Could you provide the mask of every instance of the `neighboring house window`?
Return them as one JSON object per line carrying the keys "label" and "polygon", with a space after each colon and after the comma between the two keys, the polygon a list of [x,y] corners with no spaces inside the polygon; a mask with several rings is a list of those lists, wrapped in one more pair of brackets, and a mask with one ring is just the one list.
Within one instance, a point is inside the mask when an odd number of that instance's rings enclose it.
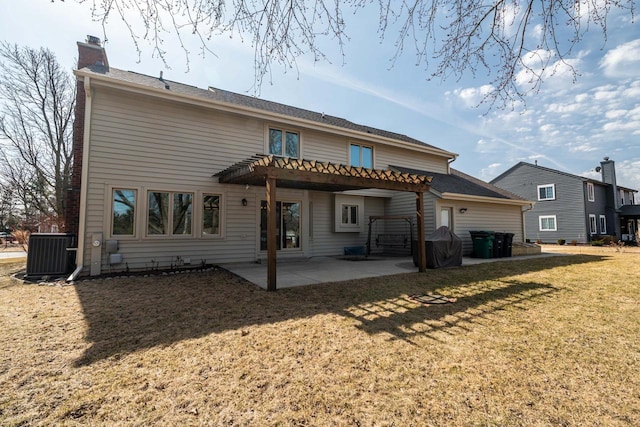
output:
{"label": "neighboring house window", "polygon": [[135,209],[136,205],[137,191],[133,189],[113,189],[112,200],[112,236],[135,236]]}
{"label": "neighboring house window", "polygon": [[600,226],[600,230],[601,234],[606,234],[607,232],[606,221],[606,217],[605,215],[601,215],[599,216]]}
{"label": "neighboring house window", "polygon": [[548,216],[539,216],[539,230],[542,231],[557,231],[556,215],[550,215]]}
{"label": "neighboring house window", "polygon": [[596,219],[596,215],[592,214],[589,214],[589,224],[590,234],[595,235],[593,234],[597,234],[597,228]]}
{"label": "neighboring house window", "polygon": [[373,148],[369,146],[357,144],[350,144],[350,157],[349,161],[351,166],[369,168],[373,168]]}
{"label": "neighboring house window", "polygon": [[592,183],[587,183],[588,199],[588,201],[593,202],[595,201],[595,193],[594,184]]}
{"label": "neighboring house window", "polygon": [[625,204],[625,194],[623,189],[619,190],[620,198],[620,204],[623,205]]}
{"label": "neighboring house window", "polygon": [[341,222],[342,226],[350,226],[348,225],[358,226],[358,205],[349,205],[343,204],[341,208],[342,213]]}
{"label": "neighboring house window", "polygon": [[269,128],[269,135],[268,146],[269,154],[286,157],[298,158],[300,151],[300,136],[298,132],[274,128]]}
{"label": "neighboring house window", "polygon": [[192,217],[193,193],[166,192],[148,191],[148,198],[147,229],[147,235],[151,236],[158,235],[192,235]]}
{"label": "neighboring house window", "polygon": [[538,199],[539,201],[550,200],[555,200],[555,184],[548,184],[546,185],[540,185],[536,188],[538,188]]}
{"label": "neighboring house window", "polygon": [[220,212],[221,196],[218,194],[203,194],[202,207],[202,236],[221,236]]}

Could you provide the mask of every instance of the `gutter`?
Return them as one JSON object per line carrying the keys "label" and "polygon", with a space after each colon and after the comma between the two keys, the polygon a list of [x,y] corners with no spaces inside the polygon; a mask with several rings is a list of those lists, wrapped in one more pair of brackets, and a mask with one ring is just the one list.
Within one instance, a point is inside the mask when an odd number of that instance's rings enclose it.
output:
{"label": "gutter", "polygon": [[81,185],[78,236],[78,248],[76,252],[76,268],[73,272],[67,279],[67,281],[72,281],[76,279],[84,267],[83,263],[84,247],[85,243],[86,213],[88,186],[89,152],[89,147],[91,123],[92,97],[90,85],[90,77],[85,75],[83,80],[86,99],[85,103],[82,162]]}

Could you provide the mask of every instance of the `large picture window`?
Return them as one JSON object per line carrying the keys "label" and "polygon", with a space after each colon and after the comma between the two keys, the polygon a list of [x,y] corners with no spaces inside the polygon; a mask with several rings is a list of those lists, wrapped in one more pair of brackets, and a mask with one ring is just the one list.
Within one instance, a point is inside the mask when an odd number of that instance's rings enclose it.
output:
{"label": "large picture window", "polygon": [[220,215],[221,196],[217,194],[204,194],[202,204],[202,236],[218,236],[221,234]]}
{"label": "large picture window", "polygon": [[548,216],[539,216],[539,230],[542,231],[557,231],[556,215],[550,215]]}
{"label": "large picture window", "polygon": [[373,168],[373,148],[369,146],[357,144],[350,144],[350,157],[349,161],[351,166],[369,168]]}
{"label": "large picture window", "polygon": [[112,198],[112,235],[117,236],[135,236],[135,215],[137,191],[133,189],[113,189]]}
{"label": "large picture window", "polygon": [[148,198],[147,229],[147,235],[151,236],[160,235],[175,235],[188,236],[192,235],[193,219],[192,211],[193,207],[193,193],[148,191]]}
{"label": "large picture window", "polygon": [[274,128],[269,128],[269,137],[268,146],[269,154],[286,157],[299,158],[300,150],[300,136],[298,132]]}
{"label": "large picture window", "polygon": [[545,185],[540,185],[536,188],[538,188],[538,199],[539,201],[550,200],[555,200],[555,185],[553,184],[549,184]]}

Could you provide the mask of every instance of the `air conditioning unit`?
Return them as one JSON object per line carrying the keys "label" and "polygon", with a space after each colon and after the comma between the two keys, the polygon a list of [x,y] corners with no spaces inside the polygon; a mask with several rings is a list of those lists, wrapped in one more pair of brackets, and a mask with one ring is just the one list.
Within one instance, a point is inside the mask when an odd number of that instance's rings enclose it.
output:
{"label": "air conditioning unit", "polygon": [[46,276],[60,276],[68,274],[73,270],[74,262],[73,256],[76,252],[69,250],[75,247],[75,235],[71,233],[38,233],[30,235],[27,257],[26,273],[25,278],[30,278]]}

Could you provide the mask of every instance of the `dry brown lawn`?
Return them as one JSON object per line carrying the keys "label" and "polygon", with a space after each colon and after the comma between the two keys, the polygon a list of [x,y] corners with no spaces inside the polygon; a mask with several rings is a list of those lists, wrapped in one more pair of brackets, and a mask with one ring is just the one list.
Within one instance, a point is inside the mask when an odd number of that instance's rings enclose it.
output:
{"label": "dry brown lawn", "polygon": [[[7,278],[8,272],[22,267],[20,263],[0,261],[0,425],[260,425],[453,426],[460,425],[507,426],[640,425],[640,253],[599,252],[498,263],[282,290],[269,294],[223,271],[148,278],[128,278],[79,282],[73,286],[26,285]],[[408,297],[414,293],[443,295],[458,299],[452,304],[422,305]]]}

